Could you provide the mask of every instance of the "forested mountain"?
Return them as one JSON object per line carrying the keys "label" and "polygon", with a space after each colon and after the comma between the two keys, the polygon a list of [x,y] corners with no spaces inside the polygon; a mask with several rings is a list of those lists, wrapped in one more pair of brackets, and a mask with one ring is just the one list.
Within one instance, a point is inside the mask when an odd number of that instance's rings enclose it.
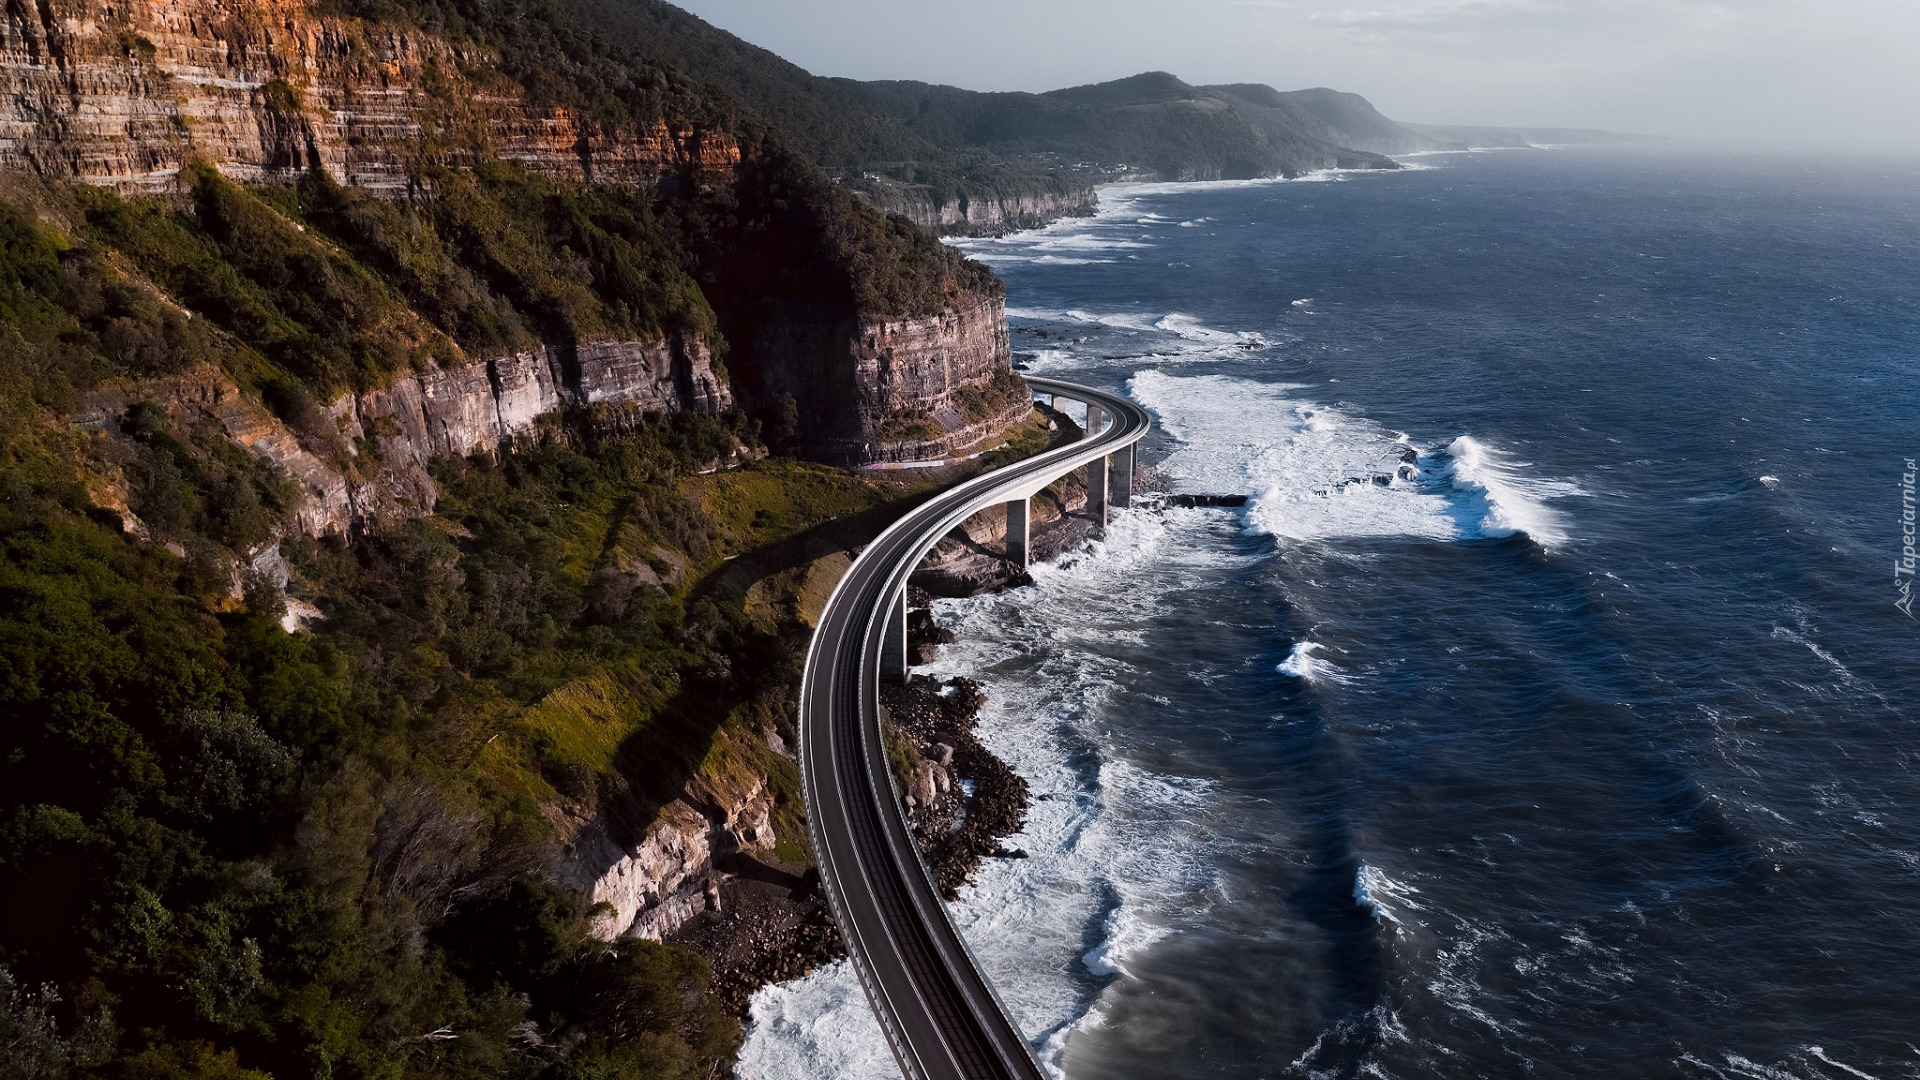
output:
{"label": "forested mountain", "polygon": [[776,128],[795,148],[885,209],[902,212],[932,232],[987,233],[1037,225],[1058,216],[1086,212],[1094,201],[1088,182],[1060,170],[1020,168],[976,147],[934,145],[890,115],[871,108],[830,79],[818,77],[660,0],[561,0],[579,21],[637,54],[688,73]]}
{"label": "forested mountain", "polygon": [[984,151],[1028,167],[1065,169],[1097,181],[1128,179],[1197,180],[1289,176],[1323,168],[1394,168],[1394,163],[1379,153],[1353,148],[1346,132],[1313,115],[1290,97],[1263,86],[1195,87],[1165,72],[1150,72],[1120,80],[1042,93],[983,93],[910,81],[870,82],[835,80],[849,95],[894,118],[930,142],[950,150]]}

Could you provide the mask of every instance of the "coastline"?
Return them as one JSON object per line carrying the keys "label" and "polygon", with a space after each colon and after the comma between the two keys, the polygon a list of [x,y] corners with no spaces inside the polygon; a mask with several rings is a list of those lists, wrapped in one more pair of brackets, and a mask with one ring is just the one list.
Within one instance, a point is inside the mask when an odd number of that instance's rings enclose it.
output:
{"label": "coastline", "polygon": [[[946,901],[955,900],[987,859],[1027,857],[1002,842],[1022,830],[1031,801],[1026,780],[982,743],[976,734],[987,693],[970,677],[914,674],[905,683],[882,686],[881,701],[898,788],[921,854]],[[845,948],[820,888],[817,870],[737,852],[715,857],[724,878],[716,885],[713,908],[682,925],[667,940],[695,949],[709,960],[711,990],[733,1014],[749,1018],[754,996],[764,988],[798,980],[845,958]],[[930,607],[934,600],[995,594],[1032,583],[1030,575],[987,547],[1004,539],[1005,519],[987,510],[938,544],[909,586],[909,663],[916,666],[933,662],[939,648],[954,641],[952,633],[937,626]],[[1071,476],[1034,497],[1033,561],[1048,561],[1088,541],[1098,530],[1085,512],[1085,487]],[[1136,465],[1136,491],[1160,490],[1165,482],[1150,466]],[[1076,428],[1071,419],[1043,408],[1061,428]]]}

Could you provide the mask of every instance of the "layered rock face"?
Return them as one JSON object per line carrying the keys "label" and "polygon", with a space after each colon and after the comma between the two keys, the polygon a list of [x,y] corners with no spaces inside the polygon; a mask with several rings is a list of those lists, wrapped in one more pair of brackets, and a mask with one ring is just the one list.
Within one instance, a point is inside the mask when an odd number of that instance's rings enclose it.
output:
{"label": "layered rock face", "polygon": [[426,466],[435,455],[496,454],[534,433],[541,418],[570,408],[612,413],[689,410],[715,412],[732,405],[729,389],[714,373],[706,347],[697,343],[602,341],[567,350],[552,348],[402,375],[386,388],[339,398],[324,409],[332,429],[294,431],[217,368],[207,366],[179,376],[90,394],[76,420],[82,427],[111,432],[133,402],[151,399],[187,421],[214,418],[234,441],[276,465],[297,484],[304,499],[293,515],[294,527],[309,536],[354,535],[383,522],[431,514],[439,492]]}
{"label": "layered rock face", "polygon": [[937,235],[970,236],[994,236],[1025,229],[1038,228],[1060,218],[1089,216],[1096,211],[1097,197],[1091,188],[1065,193],[1035,191],[1026,193],[946,198],[924,185],[884,184],[860,193],[880,209],[907,217],[919,227]]}
{"label": "layered rock face", "polygon": [[432,36],[319,13],[304,0],[45,0],[37,5],[8,4],[0,37],[0,166],[132,190],[164,190],[190,156],[202,156],[232,178],[252,181],[321,167],[341,182],[388,190],[405,186],[405,152],[441,137],[488,147],[498,156],[547,174],[585,180],[649,181],[684,168],[729,170],[740,160],[737,145],[720,133],[666,128],[616,134],[594,130],[563,109],[535,109],[504,79],[481,85],[462,72],[483,70],[491,58],[462,54]]}
{"label": "layered rock face", "polygon": [[[696,130],[595,131],[564,110],[530,107],[518,85],[488,70],[496,58],[458,50],[431,35],[319,12],[308,0],[51,0],[8,6],[0,32],[0,167],[135,191],[167,191],[188,159],[202,157],[236,180],[274,180],[321,168],[342,182],[397,193],[406,190],[408,162],[486,152],[550,175],[584,181],[650,182],[684,171],[726,174],[739,164],[740,148],[726,134]],[[864,325],[804,311],[753,343],[769,382],[823,422],[808,448],[829,459],[862,462],[887,457],[934,458],[975,449],[1004,425],[953,405],[954,390],[1008,376],[1010,359],[999,301],[979,296],[939,319]],[[493,360],[486,372],[424,376],[351,406],[348,424],[390,421],[408,436],[407,459],[492,447],[572,393],[577,404],[662,401],[672,392],[686,407],[714,407],[726,396],[701,356],[670,375],[656,347],[602,342],[555,355]],[[1035,223],[1059,211],[1040,194],[918,207],[914,216],[935,231],[989,231]],[[329,532],[387,511],[354,507],[331,481],[314,518]],[[924,408],[938,427],[888,435],[881,427],[905,408]],[[427,493],[411,478],[396,488],[411,505]]]}
{"label": "layered rock face", "polygon": [[693,916],[718,907],[718,869],[714,863],[734,854],[765,855],[772,852],[776,840],[771,821],[772,805],[762,782],[756,780],[744,790],[724,791],[704,780],[696,780],[677,798],[664,805],[637,838],[621,838],[619,827],[602,816],[583,822],[562,822],[562,832],[570,835],[569,854],[557,871],[558,882],[583,894],[590,905],[603,905],[591,916],[591,932],[606,941],[625,936],[660,940]]}
{"label": "layered rock face", "polygon": [[[828,459],[852,463],[938,459],[964,455],[986,448],[1031,411],[1031,397],[1013,374],[1003,298],[977,295],[938,316],[917,319],[853,321],[831,324],[787,322],[763,332],[755,345],[766,393],[792,395],[806,424],[810,452]],[[993,400],[991,387],[1006,387],[1005,400]]]}

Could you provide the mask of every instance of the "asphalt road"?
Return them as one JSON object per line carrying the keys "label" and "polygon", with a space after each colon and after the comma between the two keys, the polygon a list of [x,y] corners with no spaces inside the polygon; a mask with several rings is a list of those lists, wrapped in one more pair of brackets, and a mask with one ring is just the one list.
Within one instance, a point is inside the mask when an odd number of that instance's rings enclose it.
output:
{"label": "asphalt road", "polygon": [[915,509],[870,543],[837,586],[822,613],[808,656],[801,693],[799,762],[813,845],[826,894],[870,1002],[908,1080],[1037,1080],[1045,1075],[951,922],[908,829],[882,742],[878,701],[879,660],[886,620],[923,555],[946,533],[979,509],[1025,495],[1080,465],[1139,440],[1151,424],[1147,412],[1125,398],[1073,384],[1028,378],[1035,392],[1099,404],[1111,420],[1102,432],[971,479]]}

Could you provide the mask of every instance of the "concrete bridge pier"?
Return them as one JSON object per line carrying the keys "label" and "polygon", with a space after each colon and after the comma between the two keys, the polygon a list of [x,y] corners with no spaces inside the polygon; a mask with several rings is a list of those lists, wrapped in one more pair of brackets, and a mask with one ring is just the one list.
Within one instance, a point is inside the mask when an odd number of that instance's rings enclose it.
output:
{"label": "concrete bridge pier", "polygon": [[1102,531],[1106,528],[1108,521],[1109,491],[1109,477],[1108,458],[1103,456],[1088,462],[1086,489],[1087,494],[1086,511]]}
{"label": "concrete bridge pier", "polygon": [[1085,429],[1086,435],[1090,436],[1098,434],[1104,426],[1104,412],[1098,404],[1088,402]]}
{"label": "concrete bridge pier", "polygon": [[1129,506],[1134,472],[1135,448],[1132,443],[1118,449],[1112,454],[1113,468],[1113,487],[1111,503],[1114,507],[1125,508]]}
{"label": "concrete bridge pier", "polygon": [[879,675],[882,679],[897,682],[904,681],[908,672],[907,655],[907,601],[906,590],[904,584],[894,599],[887,605],[886,624],[881,642]]}
{"label": "concrete bridge pier", "polygon": [[1030,540],[1030,495],[1006,503],[1007,524],[1006,537],[1007,559],[1023,569],[1029,565]]}

